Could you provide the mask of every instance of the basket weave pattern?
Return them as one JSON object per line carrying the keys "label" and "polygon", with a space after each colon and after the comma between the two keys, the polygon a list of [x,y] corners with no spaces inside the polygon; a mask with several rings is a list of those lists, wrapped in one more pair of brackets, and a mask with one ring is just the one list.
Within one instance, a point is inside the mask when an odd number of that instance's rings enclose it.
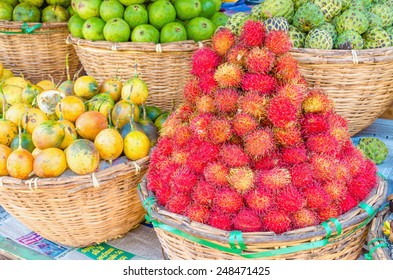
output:
{"label": "basket weave pattern", "polygon": [[45,238],[60,244],[76,247],[82,247],[102,242],[119,237],[138,225],[144,219],[145,211],[140,202],[137,191],[137,186],[147,170],[149,158],[147,157],[138,161],[119,164],[94,173],[92,175],[68,176],[53,178],[21,180],[10,177],[0,177],[0,205],[22,223]]}
{"label": "basket weave pattern", "polygon": [[[263,258],[268,259],[288,260],[293,259],[324,259],[328,260],[339,259],[357,259],[361,253],[365,241],[368,233],[369,223],[369,216],[363,209],[356,207],[356,208],[339,217],[338,220],[342,227],[342,234],[334,236],[337,231],[334,225],[332,226],[333,234],[330,238],[327,245],[310,249],[306,249],[295,252],[291,252]],[[278,235],[271,232],[251,233],[243,233],[242,235],[247,248],[243,253],[245,254],[256,253],[305,244],[322,240],[326,237],[326,230],[320,225],[291,231]],[[212,248],[193,241],[161,228],[155,226],[155,230],[165,253],[169,259],[186,260],[217,259],[233,260],[246,259],[239,255]],[[219,245],[229,247],[228,240],[230,233],[225,231],[214,228],[207,225],[189,221],[187,217],[169,212],[159,208],[155,203],[148,211],[153,219],[171,227],[182,231],[189,235],[212,242]],[[387,192],[387,188],[386,181],[380,180],[377,188],[375,188],[369,198],[364,201],[372,207],[374,211],[380,207],[386,198]],[[146,188],[146,182],[142,182],[139,194],[142,201],[153,196]]]}
{"label": "basket weave pattern", "polygon": [[393,46],[389,48],[353,51],[343,50],[329,50],[299,49],[295,48],[290,51],[292,55],[299,63],[299,67],[302,74],[310,85],[322,88],[334,102],[336,111],[348,120],[351,135],[355,134],[375,121],[389,106],[393,101]]}
{"label": "basket weave pattern", "polygon": [[[28,34],[22,32],[23,23],[11,21],[0,21],[0,62],[3,63],[4,67],[13,71],[17,75],[22,75],[33,83],[53,77],[55,84],[67,79],[66,68],[66,57],[69,53],[69,64],[71,77],[78,71],[81,66],[76,53],[72,46],[66,44],[66,39],[69,33],[66,22],[56,23],[43,23],[41,27]],[[31,27],[39,23],[29,23],[28,26]]]}

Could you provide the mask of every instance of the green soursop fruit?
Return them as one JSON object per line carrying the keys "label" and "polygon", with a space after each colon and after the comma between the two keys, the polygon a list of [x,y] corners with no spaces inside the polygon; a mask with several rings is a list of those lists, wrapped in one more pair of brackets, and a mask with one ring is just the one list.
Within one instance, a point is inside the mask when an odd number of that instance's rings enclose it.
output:
{"label": "green soursop fruit", "polygon": [[325,22],[325,23],[318,27],[318,29],[320,29],[325,30],[329,32],[332,38],[333,42],[335,42],[337,38],[337,34],[338,36],[336,29],[333,24],[329,23],[330,22]]}
{"label": "green soursop fruit", "polygon": [[362,0],[363,4],[366,8],[367,9],[368,9],[372,6],[373,2],[372,0]]}
{"label": "green soursop fruit", "polygon": [[229,28],[234,34],[239,35],[240,35],[241,30],[246,20],[250,18],[250,15],[244,12],[238,12],[240,13],[236,13],[229,17],[227,21],[225,26]]}
{"label": "green soursop fruit", "polygon": [[263,21],[262,12],[262,5],[258,4],[259,5],[254,5],[251,10],[250,17],[251,19],[259,21]]}
{"label": "green soursop fruit", "polygon": [[289,24],[286,18],[282,17],[271,17],[273,18],[269,18],[264,21],[264,24],[268,32],[274,30],[281,30],[287,32],[289,31]]}
{"label": "green soursop fruit", "polygon": [[299,7],[308,2],[310,1],[308,0],[293,0],[294,5],[295,9],[295,11],[298,10]]}
{"label": "green soursop fruit", "polygon": [[373,137],[368,137],[366,138],[361,138],[357,147],[361,150],[365,157],[369,158],[371,160],[375,163],[377,164],[381,164],[386,158],[389,152],[389,151],[385,143],[381,140],[377,138]]}
{"label": "green soursop fruit", "polygon": [[389,6],[385,4],[376,4],[371,7],[370,12],[375,14],[381,18],[382,20],[382,27],[387,27],[393,24],[393,12]]}
{"label": "green soursop fruit", "polygon": [[314,0],[313,2],[321,9],[324,15],[325,19],[325,21],[330,21],[332,18],[340,13],[342,9],[342,1],[340,0]]}
{"label": "green soursop fruit", "polygon": [[295,27],[291,25],[290,24],[288,34],[294,48],[304,48],[305,42],[306,34],[300,31]]}
{"label": "green soursop fruit", "polygon": [[325,21],[324,15],[321,9],[316,5],[310,2],[306,2],[308,3],[303,4],[295,13],[292,24],[298,29],[303,32],[308,32],[312,29],[316,28],[323,24]]}
{"label": "green soursop fruit", "polygon": [[366,13],[368,14],[366,14],[369,21],[369,28],[380,27],[382,27],[382,19],[377,15],[373,13],[369,12]]}
{"label": "green soursop fruit", "polygon": [[318,49],[323,49],[328,50],[333,48],[333,41],[331,36],[329,32],[328,31],[317,28],[312,30],[307,34],[305,41],[305,48]]}
{"label": "green soursop fruit", "polygon": [[336,28],[337,24],[337,22],[339,18],[341,15],[342,14],[340,14],[336,16],[329,22]]}
{"label": "green soursop fruit", "polygon": [[369,29],[366,33],[363,34],[364,46],[365,49],[381,48],[385,47],[389,47],[392,45],[389,33],[382,28],[378,27],[377,27]]}
{"label": "green soursop fruit", "polygon": [[265,0],[260,4],[261,6],[261,14],[263,19],[266,19],[272,17],[282,17],[287,18],[288,22],[292,22],[295,10],[294,9],[294,4],[292,0]]}
{"label": "green soursop fruit", "polygon": [[334,47],[335,49],[339,49],[352,50],[352,49],[357,50],[363,49],[364,43],[363,39],[361,35],[355,31],[351,30],[347,30],[342,33],[337,37]]}
{"label": "green soursop fruit", "polygon": [[388,35],[389,34],[392,45],[393,45],[393,26],[391,26],[384,29],[387,31]]}
{"label": "green soursop fruit", "polygon": [[353,30],[359,33],[360,34],[362,34],[367,31],[367,30],[369,26],[369,21],[367,17],[363,12],[356,10],[349,9],[345,11],[344,11],[340,17],[339,18],[336,25],[336,29],[339,35],[340,34],[347,30]]}
{"label": "green soursop fruit", "polygon": [[344,11],[349,8],[350,4],[351,4],[352,0],[342,0],[342,11]]}
{"label": "green soursop fruit", "polygon": [[363,0],[352,0],[348,8],[348,9],[360,11],[365,13],[366,11],[367,13],[367,9],[365,5],[364,4]]}

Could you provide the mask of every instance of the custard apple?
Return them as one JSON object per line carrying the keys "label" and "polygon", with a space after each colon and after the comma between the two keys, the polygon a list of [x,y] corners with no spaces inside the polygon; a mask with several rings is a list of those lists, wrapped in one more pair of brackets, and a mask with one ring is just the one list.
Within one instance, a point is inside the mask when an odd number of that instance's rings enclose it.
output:
{"label": "custard apple", "polygon": [[389,34],[392,45],[393,45],[393,26],[391,26],[384,29],[387,31],[388,35]]}
{"label": "custard apple", "polygon": [[307,34],[305,41],[305,48],[318,49],[323,49],[328,50],[333,48],[333,41],[331,36],[329,32],[328,31],[317,28],[312,30]]}
{"label": "custard apple", "polygon": [[295,9],[295,11],[298,10],[299,7],[304,4],[310,1],[308,0],[293,0]]}
{"label": "custard apple", "polygon": [[389,47],[392,45],[389,33],[382,28],[378,27],[377,27],[369,29],[366,33],[363,34],[364,44],[364,48],[367,49],[378,48]]}
{"label": "custard apple", "polygon": [[294,48],[304,48],[305,42],[306,34],[300,31],[295,27],[291,25],[290,24],[288,34]]}
{"label": "custard apple", "polygon": [[373,137],[368,137],[366,138],[361,138],[357,147],[361,150],[365,157],[369,158],[371,160],[375,163],[377,164],[381,164],[386,158],[389,152],[389,151],[385,143],[381,140],[377,138]]}
{"label": "custard apple", "polygon": [[325,22],[325,23],[318,27],[318,29],[320,29],[325,30],[329,32],[332,38],[333,42],[335,42],[337,38],[337,33],[336,28],[333,26],[334,25],[328,22]]}
{"label": "custard apple", "polygon": [[273,17],[271,18],[269,18],[264,21],[264,24],[268,32],[274,30],[281,30],[287,32],[289,31],[289,24],[285,17]]}
{"label": "custard apple", "polygon": [[349,9],[345,11],[344,11],[337,21],[336,28],[336,29],[339,35],[340,34],[346,30],[353,30],[359,33],[360,34],[362,34],[367,31],[367,30],[369,26],[369,21],[366,15],[362,12],[357,10]]}
{"label": "custard apple", "polygon": [[318,6],[313,3],[309,2],[308,2],[304,4],[296,11],[296,12],[293,19],[293,25],[301,31],[304,32],[308,32],[312,29],[316,28],[323,24],[325,21],[324,15],[322,11]]}
{"label": "custard apple", "polygon": [[377,15],[371,12],[367,12],[367,14],[366,14],[369,21],[369,28],[378,27],[382,27],[382,19]]}
{"label": "custard apple", "polygon": [[251,10],[250,17],[250,18],[254,20],[261,21],[263,20],[262,13],[262,6],[259,4],[255,5],[254,5]]}
{"label": "custard apple", "polygon": [[382,20],[382,27],[387,27],[393,24],[393,12],[389,6],[385,4],[376,4],[371,7],[370,12],[375,14],[379,16]]}
{"label": "custard apple", "polygon": [[261,10],[262,18],[265,19],[272,17],[284,17],[289,21],[287,22],[292,22],[292,21],[294,14],[294,4],[292,0],[265,0],[260,4],[261,6]]}
{"label": "custard apple", "polygon": [[329,22],[336,28],[337,24],[337,22],[339,18],[341,15],[342,14],[340,14],[336,16]]}
{"label": "custard apple", "polygon": [[355,50],[359,50],[363,48],[364,44],[364,43],[363,39],[361,35],[355,31],[351,30],[347,30],[342,33],[337,37],[334,47],[337,49],[341,49],[350,50],[354,49]]}
{"label": "custard apple", "polygon": [[342,11],[347,10],[345,9],[349,8],[350,4],[351,4],[352,0],[342,0]]}
{"label": "custard apple", "polygon": [[348,9],[360,11],[365,13],[366,11],[367,13],[367,9],[363,1],[364,0],[352,0],[348,8]]}
{"label": "custard apple", "polygon": [[324,15],[325,19],[325,21],[330,21],[332,18],[340,13],[342,9],[342,1],[340,0],[314,0],[313,2],[321,9]]}
{"label": "custard apple", "polygon": [[240,13],[236,13],[229,17],[225,25],[227,27],[235,34],[238,35],[240,35],[241,30],[246,20],[249,19],[250,15],[244,12],[238,12]]}

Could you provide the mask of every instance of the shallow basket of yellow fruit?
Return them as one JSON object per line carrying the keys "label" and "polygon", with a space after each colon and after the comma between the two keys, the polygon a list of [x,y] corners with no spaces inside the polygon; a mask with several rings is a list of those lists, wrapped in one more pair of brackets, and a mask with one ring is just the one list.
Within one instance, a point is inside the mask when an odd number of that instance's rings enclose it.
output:
{"label": "shallow basket of yellow fruit", "polygon": [[348,120],[349,132],[353,135],[365,128],[375,121],[389,106],[393,101],[393,47],[362,50],[327,50],[313,49],[293,48],[291,51],[292,56],[298,61],[300,71],[310,86],[314,86],[322,88],[334,102],[335,106],[337,112]]}
{"label": "shallow basket of yellow fruit", "polygon": [[19,74],[23,73],[25,78],[35,83],[51,77],[57,82],[66,78],[66,57],[69,53],[69,66],[71,75],[77,73],[81,66],[74,48],[65,42],[69,33],[67,25],[67,22],[47,22],[43,23],[35,22],[27,23],[15,21],[0,20],[0,60],[3,64],[4,68],[11,69],[14,73]]}

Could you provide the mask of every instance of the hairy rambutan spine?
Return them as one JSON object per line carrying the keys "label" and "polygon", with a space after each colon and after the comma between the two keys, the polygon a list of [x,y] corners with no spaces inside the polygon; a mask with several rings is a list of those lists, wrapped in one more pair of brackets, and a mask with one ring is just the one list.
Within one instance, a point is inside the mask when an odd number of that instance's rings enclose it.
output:
{"label": "hairy rambutan spine", "polygon": [[205,205],[211,205],[215,197],[216,188],[214,186],[207,182],[203,180],[199,180],[196,184],[192,192],[191,198],[197,203]]}
{"label": "hairy rambutan spine", "polygon": [[217,190],[216,195],[214,202],[214,205],[226,213],[237,213],[243,206],[243,199],[241,195],[236,190],[228,188],[224,188]]}
{"label": "hairy rambutan spine", "polygon": [[244,24],[241,31],[239,38],[239,42],[243,45],[250,47],[261,46],[264,42],[266,35],[266,30],[264,25],[261,21],[247,20]]}
{"label": "hairy rambutan spine", "polygon": [[290,173],[288,169],[282,168],[274,168],[270,170],[261,170],[257,172],[256,180],[257,186],[261,186],[273,191],[278,191],[290,185],[291,181],[291,177]]}
{"label": "hairy rambutan spine", "polygon": [[278,210],[279,211],[271,211],[262,217],[262,221],[263,227],[266,231],[272,231],[278,234],[283,233],[290,230],[292,227],[291,219],[290,218],[287,214],[283,212]]}
{"label": "hairy rambutan spine", "polygon": [[275,147],[274,137],[272,131],[268,128],[263,128],[249,133],[243,138],[244,142],[244,149],[247,154],[252,158],[257,159],[262,157],[266,155],[272,151]]}
{"label": "hairy rambutan spine", "polygon": [[212,118],[207,128],[208,134],[208,138],[212,143],[217,144],[222,143],[229,140],[231,138],[232,134],[232,130],[229,121],[224,118],[221,118],[215,117],[213,118]]}
{"label": "hairy rambutan spine", "polygon": [[262,223],[260,217],[253,211],[249,209],[245,208],[243,208],[234,218],[233,222],[234,224],[234,228],[243,232],[258,232],[262,230]]}
{"label": "hairy rambutan spine", "polygon": [[244,96],[240,97],[238,101],[238,105],[242,112],[250,115],[254,117],[258,120],[264,119],[267,115],[267,108],[269,101],[269,100],[266,96],[262,96],[260,95],[256,92],[247,92]]}
{"label": "hairy rambutan spine", "polygon": [[296,123],[297,119],[297,109],[287,97],[281,96],[277,96],[272,98],[269,104],[268,110],[267,111],[269,120],[277,127],[285,128],[292,126]]}
{"label": "hairy rambutan spine", "polygon": [[275,203],[274,197],[272,193],[266,189],[262,187],[261,187],[254,189],[247,192],[244,196],[245,201],[248,207],[258,213],[264,213],[274,207]]}
{"label": "hairy rambutan spine", "polygon": [[255,47],[251,49],[246,58],[246,64],[247,70],[251,73],[255,73],[266,74],[273,68],[275,59],[275,55],[266,48],[263,48]]}
{"label": "hairy rambutan spine", "polygon": [[317,225],[320,223],[318,215],[313,211],[309,209],[305,208],[303,208],[293,214],[293,218],[292,218],[295,230],[296,229],[298,229]]}
{"label": "hairy rambutan spine", "polygon": [[219,153],[219,157],[223,163],[230,167],[239,167],[246,166],[250,164],[250,160],[249,158],[243,150],[243,149],[240,145],[230,144],[226,144],[221,147],[221,149]]}
{"label": "hairy rambutan spine", "polygon": [[241,80],[241,86],[244,91],[252,91],[257,92],[261,94],[270,94],[275,91],[275,90],[277,86],[277,82],[275,78],[269,75],[265,74],[259,74],[247,73],[245,74],[244,74]]}
{"label": "hairy rambutan spine", "polygon": [[237,87],[239,86],[242,80],[242,74],[243,76],[242,70],[237,64],[229,63],[225,63],[220,65],[217,69],[214,74],[214,78],[220,88]]}
{"label": "hairy rambutan spine", "polygon": [[215,92],[215,96],[214,100],[215,104],[216,107],[219,112],[229,113],[233,113],[237,111],[237,104],[239,96],[239,95],[238,91],[234,89],[229,88],[227,89],[219,89]]}
{"label": "hairy rambutan spine", "polygon": [[235,189],[240,193],[242,194],[254,188],[255,178],[254,172],[253,172],[251,168],[247,167],[239,167],[237,168],[232,168],[229,170],[228,177],[228,181],[229,185]]}
{"label": "hairy rambutan spine", "polygon": [[206,165],[206,166],[203,173],[205,178],[207,182],[215,186],[224,186],[228,184],[228,175],[229,171],[227,167],[224,165],[218,162],[213,162]]}
{"label": "hairy rambutan spine", "polygon": [[229,28],[225,27],[219,27],[216,31],[212,38],[212,47],[219,55],[224,56],[225,56],[229,49],[235,44],[236,40],[234,35]]}
{"label": "hairy rambutan spine", "polygon": [[195,75],[200,76],[215,69],[219,64],[221,62],[221,58],[215,51],[208,47],[202,47],[194,52],[192,56],[192,65],[191,73]]}
{"label": "hairy rambutan spine", "polygon": [[286,32],[279,30],[272,30],[267,34],[265,42],[265,45],[269,50],[278,55],[286,53],[292,48],[292,44],[291,41]]}

